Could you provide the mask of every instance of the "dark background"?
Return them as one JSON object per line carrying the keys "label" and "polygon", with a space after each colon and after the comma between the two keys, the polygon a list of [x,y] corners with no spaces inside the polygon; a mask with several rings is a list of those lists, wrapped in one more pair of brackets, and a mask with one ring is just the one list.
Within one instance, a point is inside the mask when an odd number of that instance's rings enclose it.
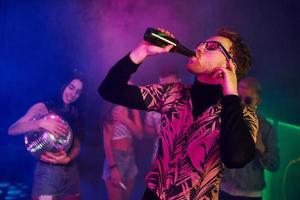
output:
{"label": "dark background", "polygon": [[[119,59],[135,47],[141,39],[146,27],[162,27],[174,33],[177,39],[190,48],[194,48],[196,43],[212,35],[221,27],[230,27],[241,34],[252,51],[253,59],[253,66],[250,75],[259,79],[263,87],[262,104],[259,110],[263,115],[274,120],[300,126],[300,98],[299,79],[300,71],[299,60],[299,3],[295,0],[188,0],[184,1],[164,0],[141,1],[131,0],[25,0],[0,0],[0,142],[0,182],[0,189],[14,186],[25,191],[23,199],[30,193],[33,169],[35,161],[26,151],[23,144],[23,136],[12,137],[7,135],[7,128],[25,113],[30,106],[39,101],[44,100],[56,93],[74,68],[81,70],[87,81],[82,98],[82,108],[85,117],[86,131],[79,160],[84,199],[105,199],[106,195],[104,185],[101,177],[104,154],[101,129],[102,117],[106,111],[106,105],[97,92],[97,87],[110,67]],[[185,72],[186,58],[175,54],[167,54],[149,58],[132,78],[136,84],[145,84],[157,81],[159,67],[168,64],[173,64],[179,67],[184,82],[192,82],[193,76]],[[133,198],[137,199],[144,187],[143,176],[149,164],[145,157],[151,154],[151,141],[146,138],[136,143],[137,155],[141,173],[138,178],[137,188]]]}

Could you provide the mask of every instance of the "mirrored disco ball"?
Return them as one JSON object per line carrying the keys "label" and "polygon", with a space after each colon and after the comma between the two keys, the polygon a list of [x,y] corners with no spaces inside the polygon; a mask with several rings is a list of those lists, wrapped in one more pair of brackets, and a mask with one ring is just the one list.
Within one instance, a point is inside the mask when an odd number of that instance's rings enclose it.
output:
{"label": "mirrored disco ball", "polygon": [[33,119],[35,120],[40,119],[45,120],[49,118],[60,121],[67,125],[68,129],[67,135],[61,136],[60,135],[57,139],[51,132],[44,130],[39,131],[35,132],[32,132],[25,134],[24,142],[27,149],[34,157],[39,158],[42,153],[46,152],[50,152],[55,153],[61,151],[59,150],[63,150],[67,152],[71,146],[72,145],[73,135],[71,128],[68,123],[59,116],[52,113],[51,113],[38,118]]}

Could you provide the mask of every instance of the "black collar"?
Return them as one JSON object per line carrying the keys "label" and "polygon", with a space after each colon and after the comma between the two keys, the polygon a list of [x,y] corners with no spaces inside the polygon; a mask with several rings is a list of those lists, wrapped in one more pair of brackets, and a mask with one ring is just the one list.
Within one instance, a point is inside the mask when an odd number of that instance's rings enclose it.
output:
{"label": "black collar", "polygon": [[222,87],[219,85],[214,85],[202,83],[195,79],[195,80],[190,90],[193,107],[193,114],[195,120],[199,115],[200,115],[209,107],[217,103],[219,99],[221,99],[223,95],[222,91]]}

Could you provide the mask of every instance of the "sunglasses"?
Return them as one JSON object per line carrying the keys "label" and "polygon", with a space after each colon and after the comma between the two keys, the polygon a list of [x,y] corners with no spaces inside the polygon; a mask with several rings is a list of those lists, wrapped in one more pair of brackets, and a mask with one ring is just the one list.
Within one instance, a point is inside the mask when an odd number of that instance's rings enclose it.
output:
{"label": "sunglasses", "polygon": [[216,41],[204,41],[206,42],[202,42],[197,45],[197,47],[200,45],[204,45],[205,43],[205,49],[209,51],[220,50],[221,50],[221,51],[225,56],[227,60],[233,59],[232,58],[228,52],[220,42]]}

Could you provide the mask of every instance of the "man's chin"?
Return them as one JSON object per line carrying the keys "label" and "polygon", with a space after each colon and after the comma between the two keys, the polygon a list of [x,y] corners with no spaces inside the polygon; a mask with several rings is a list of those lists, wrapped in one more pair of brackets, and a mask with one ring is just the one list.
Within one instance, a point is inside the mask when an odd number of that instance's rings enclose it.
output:
{"label": "man's chin", "polygon": [[187,64],[186,68],[188,72],[192,74],[197,76],[199,73],[196,69],[195,66],[188,66]]}
{"label": "man's chin", "polygon": [[193,70],[192,69],[187,67],[188,68],[186,68],[189,73],[194,74],[195,74]]}

